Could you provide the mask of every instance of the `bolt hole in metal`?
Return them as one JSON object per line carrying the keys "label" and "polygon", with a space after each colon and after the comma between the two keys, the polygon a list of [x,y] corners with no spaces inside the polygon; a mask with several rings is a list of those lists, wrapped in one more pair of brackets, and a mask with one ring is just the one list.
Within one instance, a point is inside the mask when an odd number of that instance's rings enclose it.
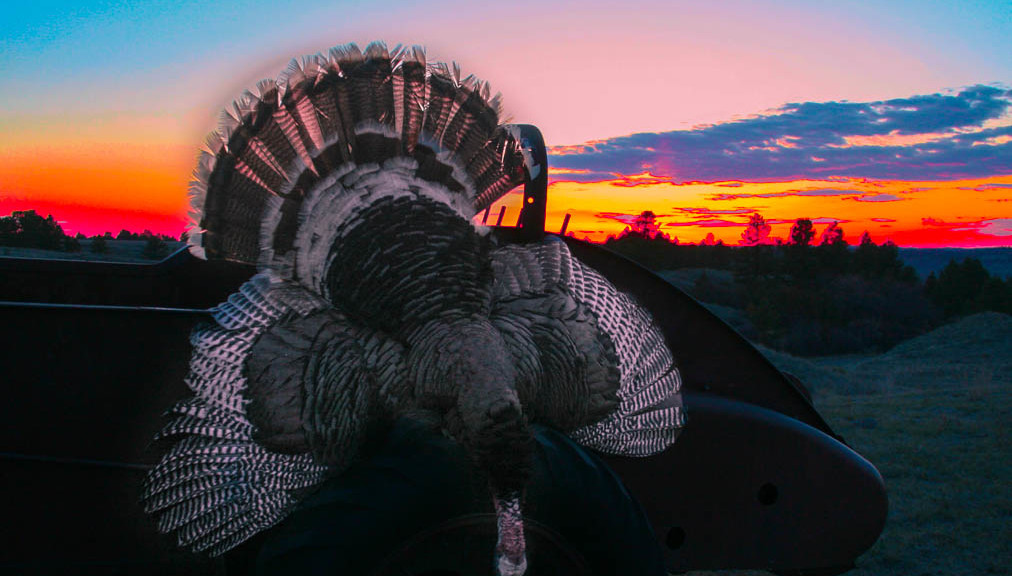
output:
{"label": "bolt hole in metal", "polygon": [[671,528],[668,532],[665,541],[667,547],[671,550],[675,550],[681,547],[684,543],[686,538],[686,534],[683,528],[677,526]]}
{"label": "bolt hole in metal", "polygon": [[769,506],[774,504],[778,500],[779,494],[778,488],[773,483],[766,483],[760,487],[757,494],[757,498],[760,503],[765,506]]}

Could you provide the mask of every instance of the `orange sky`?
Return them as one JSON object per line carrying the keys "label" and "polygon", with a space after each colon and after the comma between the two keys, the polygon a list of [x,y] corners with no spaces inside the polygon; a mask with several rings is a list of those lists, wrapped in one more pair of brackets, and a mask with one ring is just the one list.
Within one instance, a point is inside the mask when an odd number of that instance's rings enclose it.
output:
{"label": "orange sky", "polygon": [[65,232],[90,235],[127,229],[138,232],[145,229],[177,236],[184,230],[188,184],[197,156],[198,140],[180,133],[172,117],[135,114],[109,113],[85,118],[53,115],[35,123],[30,130],[7,126],[15,135],[0,142],[0,214],[8,214],[14,210],[34,209],[44,215],[51,213],[61,222]]}
{"label": "orange sky", "polygon": [[[142,0],[128,3],[76,1],[10,3],[0,25],[0,215],[25,208],[53,214],[69,233],[94,234],[126,228],[177,235],[185,228],[188,184],[199,147],[221,108],[263,77],[276,76],[290,58],[349,41],[424,44],[432,61],[456,61],[503,93],[507,117],[540,127],[560,169],[552,172],[548,226],[557,229],[566,210],[573,215],[569,230],[598,239],[622,229],[621,217],[650,209],[659,215],[665,231],[685,242],[697,241],[709,233],[735,244],[748,211],[759,210],[768,220],[789,221],[802,217],[840,220],[849,240],[867,228],[874,237],[911,245],[1010,245],[1012,228],[1008,183],[1012,165],[1012,91],[995,92],[1011,80],[1007,7],[1003,2],[916,4],[903,0],[857,3],[745,0],[707,2],[518,0],[508,3],[389,0],[383,3],[306,0],[295,11],[270,2],[165,3]],[[567,154],[564,147],[596,139],[603,144],[590,153]],[[830,174],[881,178],[877,180],[800,180]],[[819,189],[854,191],[830,196],[797,195]],[[742,185],[684,183],[740,178]],[[923,172],[932,153],[946,158]],[[774,224],[774,235],[783,236],[787,224]],[[798,169],[784,176],[783,165]]]}
{"label": "orange sky", "polygon": [[[1012,175],[970,179],[918,181],[845,178],[759,182],[672,183],[672,179],[643,174],[600,178],[586,170],[552,169],[547,227],[557,232],[566,213],[572,214],[568,232],[599,241],[622,230],[624,217],[649,210],[656,213],[664,231],[684,243],[697,243],[710,233],[729,244],[736,244],[750,213],[759,212],[773,224],[773,236],[786,237],[791,222],[801,217],[814,219],[818,230],[834,219],[852,243],[867,229],[877,243],[889,239],[903,246],[1012,246]],[[5,127],[8,137],[0,141],[0,215],[27,208],[54,215],[68,234],[147,230],[177,236],[186,228],[187,189],[201,139],[189,123],[183,123],[171,113],[110,113],[51,115],[28,126],[18,126],[29,121],[15,118]],[[519,205],[515,200],[503,222],[514,223]],[[925,135],[913,135],[906,139],[925,142]],[[788,150],[794,146],[787,140],[779,145]],[[882,145],[881,140],[853,145]],[[558,147],[553,153],[566,153],[567,147]]]}
{"label": "orange sky", "polygon": [[[572,216],[566,232],[600,242],[610,235],[617,235],[626,227],[621,215],[634,215],[646,210],[654,211],[663,231],[683,243],[698,243],[710,233],[727,244],[737,244],[751,213],[758,212],[772,224],[771,236],[786,238],[794,219],[811,218],[819,234],[829,221],[838,221],[847,241],[855,244],[865,229],[878,244],[890,239],[900,245],[930,247],[952,246],[973,247],[1012,245],[1012,237],[999,235],[1007,232],[1012,214],[1012,176],[942,182],[882,181],[858,179],[808,180],[768,183],[727,182],[674,184],[653,182],[648,175],[628,179],[586,183],[556,180],[550,187],[546,229],[558,232],[567,212]],[[490,221],[498,214],[500,204],[508,205],[504,223],[514,225],[521,204],[517,194],[492,207]]]}
{"label": "orange sky", "polygon": [[[758,212],[774,224],[772,236],[786,237],[792,220],[804,217],[814,219],[819,230],[830,220],[839,221],[849,241],[854,242],[866,229],[877,243],[889,239],[903,246],[1006,246],[1012,244],[1012,236],[987,234],[989,221],[1012,220],[1012,175],[949,181],[900,181],[853,179],[810,180],[764,183],[730,182],[673,184],[644,175],[597,182],[566,181],[572,171],[552,172],[547,229],[557,232],[566,213],[572,214],[568,232],[599,241],[624,229],[622,217],[650,210],[656,213],[664,231],[684,243],[697,243],[709,233],[729,244],[736,244],[750,213]],[[0,187],[20,194],[0,196],[0,213],[29,209],[56,216],[68,233],[96,234],[124,229],[179,235],[185,227],[187,206],[186,191],[196,152],[193,146],[172,142],[123,144],[110,132],[105,138],[92,132],[63,144],[35,142],[0,148]],[[514,224],[520,203],[514,198],[503,200],[509,207],[503,223]]]}

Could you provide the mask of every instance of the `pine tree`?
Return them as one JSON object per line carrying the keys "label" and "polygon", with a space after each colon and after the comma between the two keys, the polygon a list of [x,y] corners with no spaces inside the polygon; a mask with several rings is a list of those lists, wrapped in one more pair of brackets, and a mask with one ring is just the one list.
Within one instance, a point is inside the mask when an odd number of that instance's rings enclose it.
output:
{"label": "pine tree", "polygon": [[813,224],[811,220],[806,218],[798,218],[790,231],[789,244],[796,246],[809,246],[815,234]]}
{"label": "pine tree", "polygon": [[750,216],[749,223],[743,232],[739,244],[743,246],[755,246],[768,243],[768,239],[771,229],[771,227],[759,213],[755,213]]}

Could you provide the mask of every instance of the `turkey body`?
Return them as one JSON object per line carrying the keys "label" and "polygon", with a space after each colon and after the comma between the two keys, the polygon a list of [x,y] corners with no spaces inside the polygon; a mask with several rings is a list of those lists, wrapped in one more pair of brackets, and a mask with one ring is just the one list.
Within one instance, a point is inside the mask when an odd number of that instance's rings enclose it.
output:
{"label": "turkey body", "polygon": [[524,573],[523,490],[530,473],[532,421],[557,428],[581,444],[608,453],[643,456],[669,447],[683,424],[677,368],[651,315],[593,270],[577,261],[560,240],[501,246],[472,217],[533,170],[514,130],[498,124],[498,99],[489,99],[487,85],[471,78],[461,80],[454,66],[426,65],[420,49],[397,49],[392,56],[380,43],[361,52],[353,44],[292,64],[279,80],[262,84],[235,104],[198,168],[193,197],[195,223],[190,248],[199,256],[255,263],[261,271],[214,311],[215,323],[194,329],[188,383],[195,395],[169,411],[172,419],[159,436],[171,446],[146,481],[144,501],[163,531],[174,532],[181,546],[220,554],[277,522],[327,476],[340,473],[394,418],[422,411],[435,417],[487,476],[498,519],[497,569],[501,575]]}

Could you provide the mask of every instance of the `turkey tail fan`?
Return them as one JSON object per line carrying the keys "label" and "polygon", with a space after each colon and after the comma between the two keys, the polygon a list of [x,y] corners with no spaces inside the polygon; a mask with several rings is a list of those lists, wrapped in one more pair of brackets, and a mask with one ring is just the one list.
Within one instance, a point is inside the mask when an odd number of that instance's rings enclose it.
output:
{"label": "turkey tail fan", "polygon": [[[264,80],[224,111],[218,131],[208,138],[208,150],[201,155],[191,187],[191,251],[199,257],[229,260],[271,268],[288,279],[297,277],[300,250],[309,249],[311,234],[333,229],[355,211],[355,204],[371,202],[387,192],[373,190],[376,180],[363,184],[364,176],[378,172],[386,179],[449,204],[466,219],[524,180],[524,158],[516,132],[500,124],[500,96],[490,97],[489,85],[471,76],[461,79],[458,66],[427,62],[420,46],[390,49],[376,41],[361,51],[354,43],[333,48],[328,52],[293,61],[276,80]],[[307,285],[318,278],[296,278]],[[345,211],[339,214],[327,213],[324,209]],[[357,201],[342,197],[358,195]]]}

